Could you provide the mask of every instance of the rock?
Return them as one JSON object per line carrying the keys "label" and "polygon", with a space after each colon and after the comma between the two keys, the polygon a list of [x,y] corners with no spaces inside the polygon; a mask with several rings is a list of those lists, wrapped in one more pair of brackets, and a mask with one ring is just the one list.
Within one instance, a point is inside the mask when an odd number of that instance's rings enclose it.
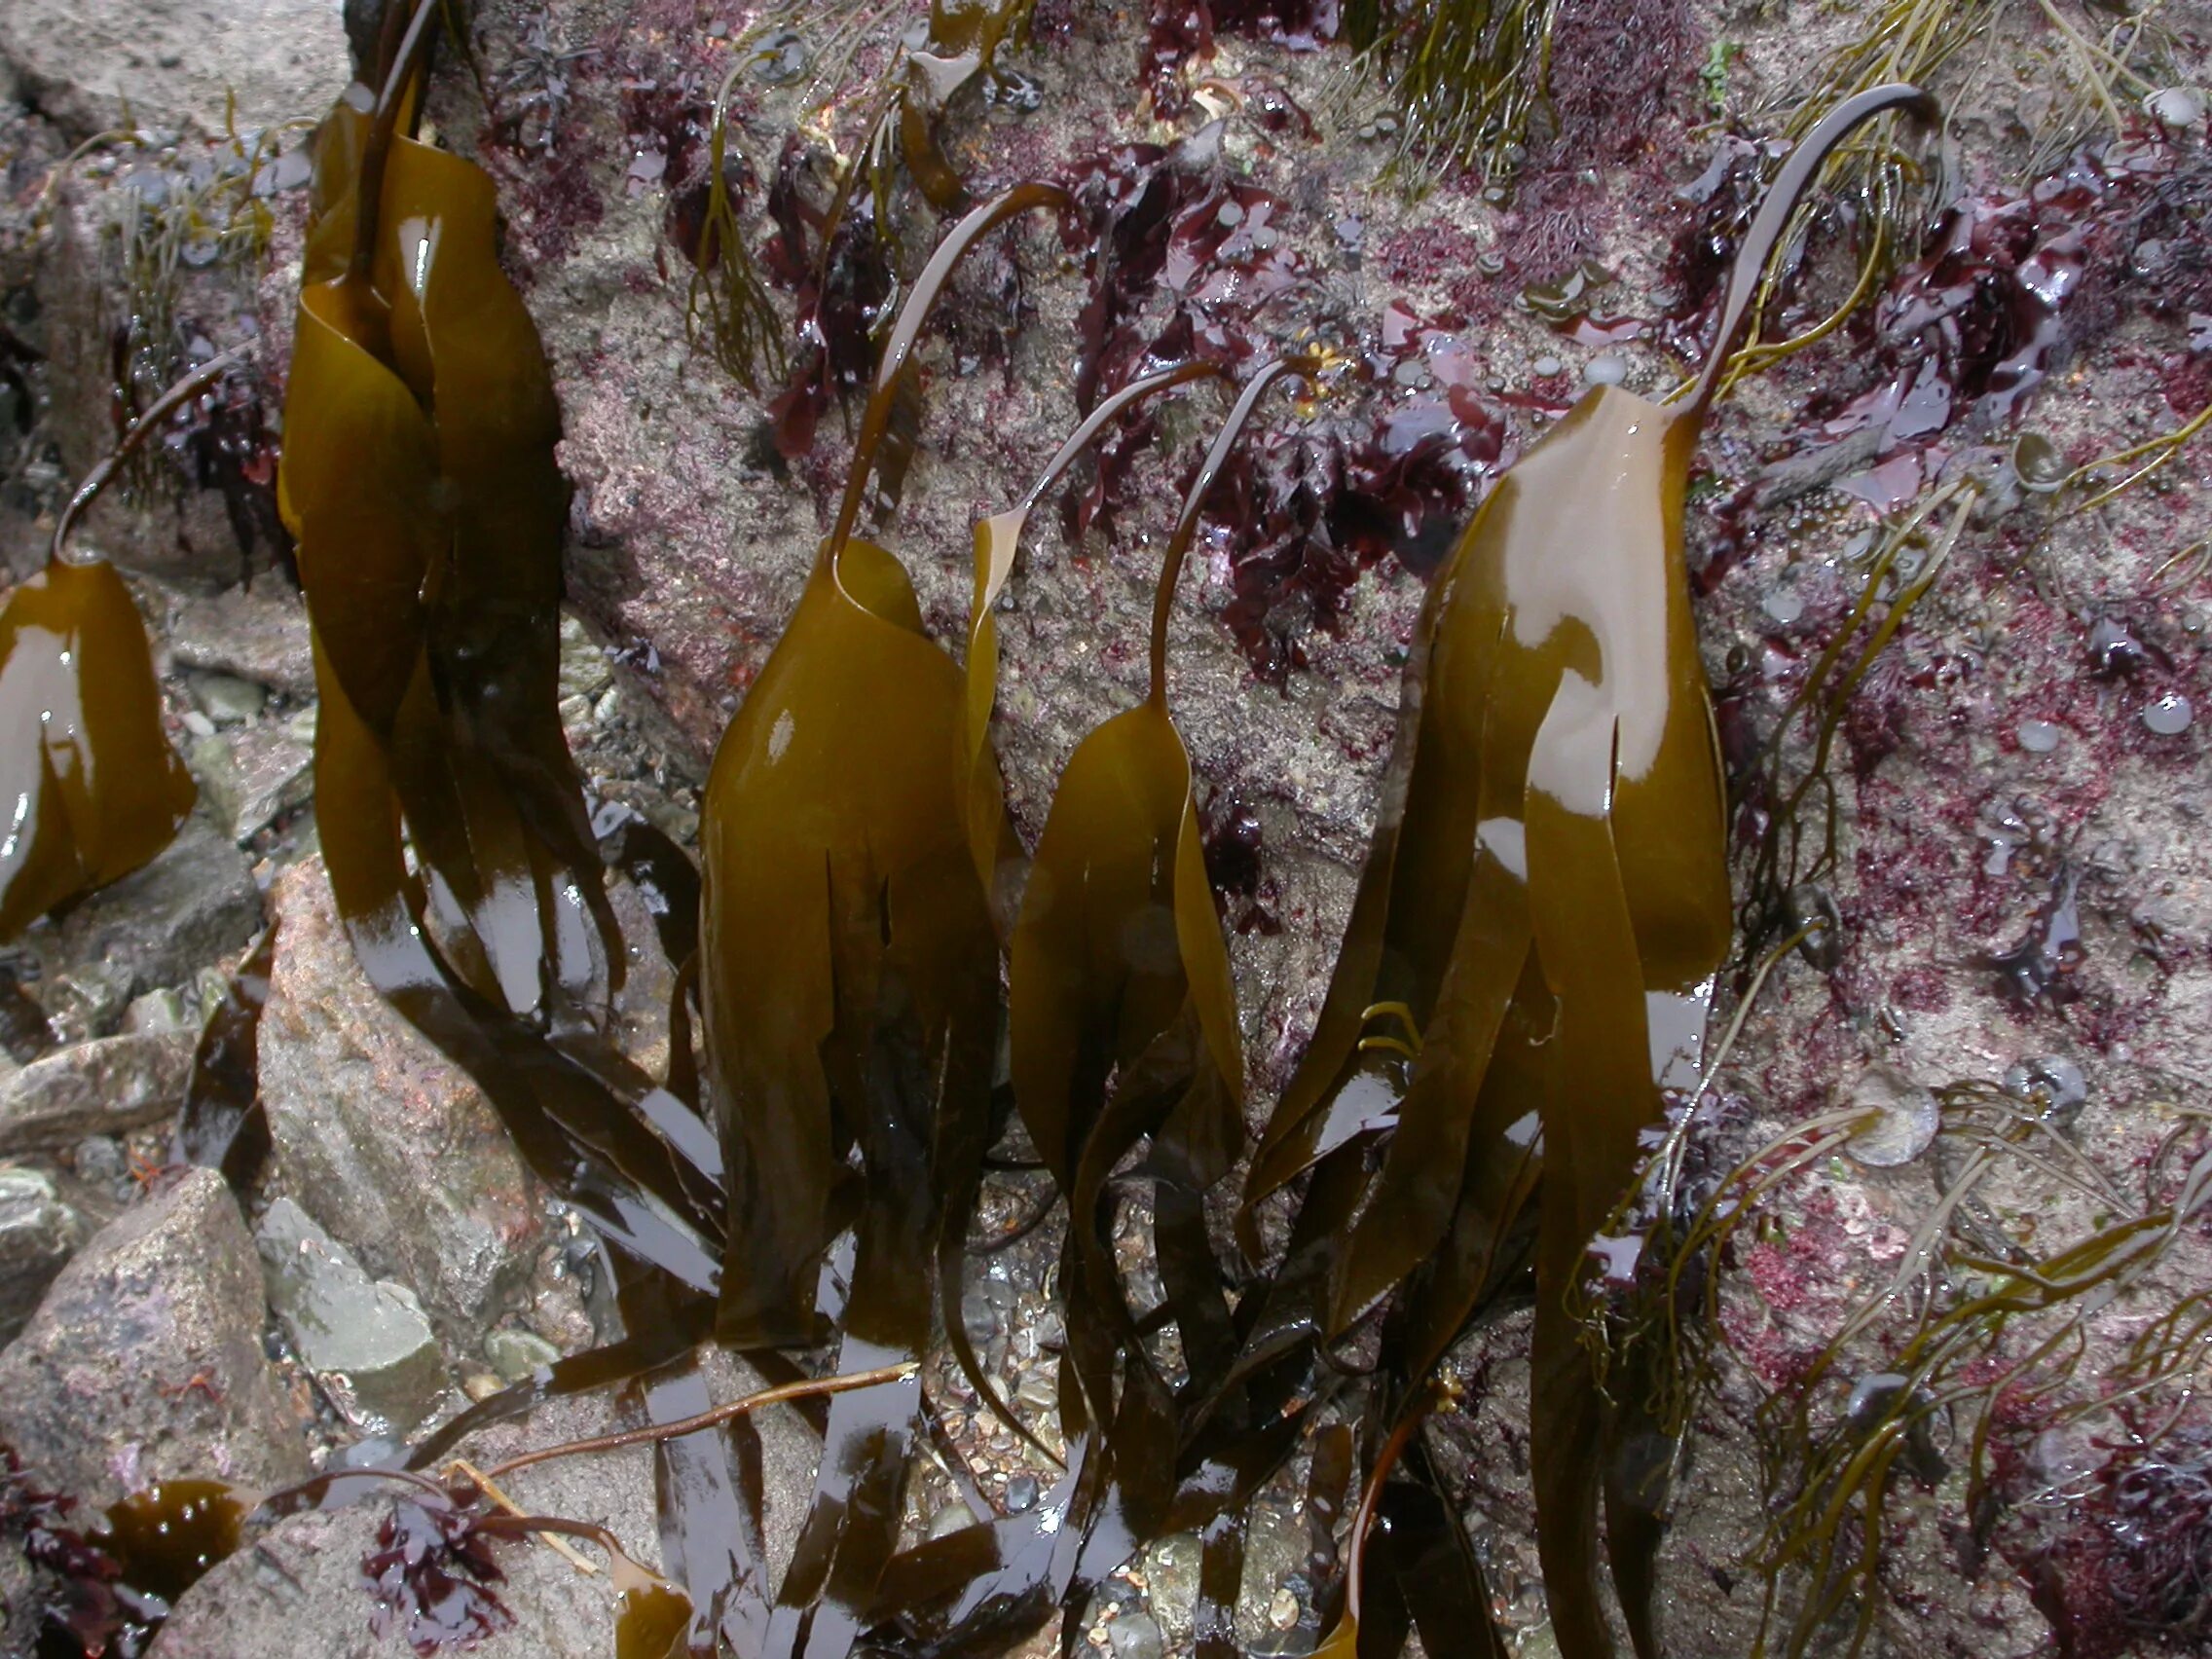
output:
{"label": "rock", "polygon": [[147,866],[89,897],[66,916],[59,931],[59,953],[70,963],[98,962],[129,975],[131,993],[186,981],[203,965],[239,951],[263,926],[262,902],[247,862],[206,811],[195,811],[166,849]]}
{"label": "rock", "polygon": [[313,752],[312,725],[305,740],[288,724],[264,723],[197,741],[191,751],[192,769],[201,782],[210,809],[225,823],[234,840],[243,843],[281,815],[307,803],[313,797]]}
{"label": "rock", "polygon": [[483,1349],[486,1360],[502,1381],[511,1383],[526,1380],[541,1367],[548,1366],[561,1357],[560,1349],[547,1340],[531,1332],[503,1328],[491,1331],[484,1341]]}
{"label": "rock", "polygon": [[250,587],[234,587],[212,597],[186,601],[171,615],[167,636],[174,661],[181,667],[228,674],[302,700],[315,696],[310,629],[301,595],[275,576],[262,576]]}
{"label": "rock", "polygon": [[350,1422],[368,1434],[406,1436],[427,1419],[444,1400],[448,1385],[444,1363],[431,1329],[413,1292],[389,1281],[372,1282],[355,1260],[289,1198],[277,1198],[263,1218],[256,1235],[267,1274],[271,1304],[292,1338],[295,1351]]}
{"label": "rock", "polygon": [[219,135],[225,129],[227,99],[236,98],[236,125],[241,129],[319,114],[350,77],[339,7],[322,0],[11,0],[0,12],[0,51],[40,111],[80,136],[126,125],[125,108],[138,124],[190,125]]}
{"label": "rock", "polygon": [[61,1045],[80,1044],[112,1033],[127,1014],[135,989],[135,975],[129,964],[95,960],[78,963],[45,977],[38,985],[39,998],[52,1037]]}
{"label": "rock", "polygon": [[48,1484],[98,1506],[156,1480],[201,1475],[257,1487],[299,1479],[307,1472],[305,1443],[261,1346],[266,1301],[260,1266],[237,1205],[217,1172],[194,1168],[168,1189],[106,1226],[64,1267],[22,1334],[0,1357],[0,1434]]}
{"label": "rock", "polygon": [[217,725],[238,724],[258,719],[267,700],[267,690],[256,682],[224,673],[210,673],[196,677],[191,686],[194,703]]}
{"label": "rock", "polygon": [[164,1030],[122,1034],[56,1051],[20,1069],[0,1086],[0,1156],[67,1147],[89,1135],[113,1135],[152,1125],[169,1117],[181,1105],[198,1038],[194,1030],[181,1026]]}
{"label": "rock", "polygon": [[12,1342],[35,1309],[48,1287],[82,1240],[83,1223],[77,1212],[59,1198],[50,1177],[33,1169],[0,1166],[0,1347]]}
{"label": "rock", "polygon": [[[182,1598],[148,1651],[148,1659],[290,1659],[309,1653],[319,1659],[404,1659],[411,1651],[403,1620],[380,1640],[369,1623],[376,1604],[363,1579],[362,1559],[378,1548],[378,1530],[391,1510],[389,1499],[370,1499],[332,1514],[299,1514],[266,1532],[211,1570]],[[506,1578],[492,1589],[514,1621],[510,1627],[466,1648],[472,1659],[602,1659],[612,1650],[612,1604],[603,1578],[587,1578],[543,1545],[498,1541],[490,1546]]]}
{"label": "rock", "polygon": [[125,1011],[120,1026],[122,1032],[128,1034],[146,1034],[186,1028],[194,1025],[187,1002],[180,992],[170,987],[161,987],[134,998]]}
{"label": "rock", "polygon": [[1113,1659],[1162,1659],[1164,1644],[1161,1628],[1154,1618],[1143,1612],[1124,1612],[1106,1627]]}
{"label": "rock", "polygon": [[[360,1564],[389,1507],[375,1498],[351,1509],[289,1519],[215,1568],[184,1596],[149,1652],[149,1659],[404,1659],[411,1649],[398,1632],[379,1641],[370,1632],[371,1601],[361,1582]],[[605,1577],[587,1578],[541,1545],[498,1541],[491,1545],[505,1578],[495,1590],[515,1620],[511,1628],[467,1650],[472,1659],[602,1659],[612,1650],[611,1605]],[[556,1460],[521,1471],[501,1486],[530,1512],[600,1521],[634,1554],[649,1564],[659,1560],[651,1452],[638,1448],[602,1456]],[[461,1454],[482,1468],[523,1450],[627,1427],[610,1392],[549,1402],[521,1423],[502,1424],[468,1440]],[[766,1530],[770,1540],[792,1540],[808,1500],[818,1444],[790,1413],[768,1413],[761,1418]],[[730,1398],[761,1386],[756,1374],[717,1354],[704,1367],[711,1385],[699,1403]]]}
{"label": "rock", "polygon": [[271,890],[278,923],[273,976],[259,1033],[260,1085],[273,1137],[270,1181],[355,1253],[369,1273],[412,1285],[433,1320],[467,1348],[496,1318],[510,1294],[530,1277],[545,1232],[536,1187],[493,1107],[472,1082],[383,1001],[354,961],[318,855],[286,867]]}

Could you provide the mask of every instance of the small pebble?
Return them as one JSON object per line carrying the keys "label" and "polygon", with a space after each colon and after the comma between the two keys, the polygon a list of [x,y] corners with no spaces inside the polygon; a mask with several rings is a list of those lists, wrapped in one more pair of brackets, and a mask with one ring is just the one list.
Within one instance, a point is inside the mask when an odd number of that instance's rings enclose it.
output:
{"label": "small pebble", "polygon": [[1296,1623],[1299,1615],[1299,1605],[1297,1597],[1287,1589],[1279,1589],[1274,1592],[1269,1606],[1269,1621],[1277,1630],[1286,1630]]}
{"label": "small pebble", "polygon": [[2193,89],[2176,87],[2158,90],[2147,95],[2144,101],[2145,112],[2160,125],[2170,129],[2184,129],[2196,127],[2204,121],[2206,107],[2203,95]]}
{"label": "small pebble", "polygon": [[1616,387],[1625,383],[1629,365],[1623,357],[1608,353],[1592,358],[1584,367],[1583,377],[1586,384],[1593,387]]}
{"label": "small pebble", "polygon": [[2044,1055],[2023,1060],[2007,1069],[2001,1085],[2012,1097],[2034,1106],[2046,1117],[2069,1118],[2086,1101],[2087,1084],[2079,1066],[2062,1055]]}
{"label": "small pebble", "polygon": [[2141,719],[2145,727],[2155,734],[2162,736],[2178,735],[2188,729],[2193,720],[2194,711],[2189,698],[2179,693],[2169,693],[2149,704],[2142,712]]}
{"label": "small pebble", "polygon": [[1547,354],[1535,359],[1532,365],[1532,373],[1538,378],[1550,378],[1559,375],[1563,369],[1563,364],[1558,357]]}
{"label": "small pebble", "polygon": [[1804,602],[1792,588],[1779,587],[1772,590],[1762,598],[1761,607],[1766,615],[1778,624],[1788,625],[1798,620],[1804,612]]}
{"label": "small pebble", "polygon": [[1006,1490],[1006,1501],[1009,1512],[1017,1513],[1028,1510],[1036,1504],[1040,1490],[1038,1479],[1033,1475],[1024,1473],[1010,1478]]}
{"label": "small pebble", "polygon": [[2017,738],[2022,749],[2035,754],[2049,754],[2058,747],[2063,729],[2053,722],[2038,719],[2022,719],[2016,728]]}

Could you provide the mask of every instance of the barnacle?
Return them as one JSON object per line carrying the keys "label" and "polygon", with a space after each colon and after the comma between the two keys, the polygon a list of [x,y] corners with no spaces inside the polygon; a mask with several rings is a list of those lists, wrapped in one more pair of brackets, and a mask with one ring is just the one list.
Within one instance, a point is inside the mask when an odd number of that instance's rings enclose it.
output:
{"label": "barnacle", "polygon": [[[1537,1295],[1530,1410],[1540,1546],[1557,1639],[1570,1659],[1610,1650],[1595,1580],[1599,1492],[1604,1491],[1613,1578],[1639,1652],[1655,1652],[1652,1567],[1668,1470],[1636,1387],[1599,1391],[1569,1308],[1598,1236],[1629,1184],[1677,1051],[1695,1052],[1709,984],[1732,938],[1720,768],[1681,566],[1680,515],[1691,449],[1765,257],[1818,163],[1861,121],[1921,95],[1911,88],[1881,88],[1845,104],[1791,160],[1756,221],[1693,397],[1669,410],[1611,387],[1597,388],[1505,475],[1430,590],[1408,673],[1379,825],[1315,1038],[1271,1121],[1246,1186],[1246,1212],[1307,1169],[1313,1173],[1253,1342],[1257,1354],[1338,1338],[1381,1300],[1394,1297],[1400,1376],[1411,1384],[1523,1259],[1533,1259]],[[1402,1003],[1420,1037],[1412,1065],[1364,1041],[1373,1010]]]}

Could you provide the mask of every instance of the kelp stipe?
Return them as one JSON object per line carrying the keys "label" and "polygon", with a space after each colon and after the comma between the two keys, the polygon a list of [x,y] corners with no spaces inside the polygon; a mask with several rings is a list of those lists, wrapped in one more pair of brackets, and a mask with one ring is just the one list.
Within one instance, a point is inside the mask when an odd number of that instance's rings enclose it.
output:
{"label": "kelp stipe", "polygon": [[167,845],[197,800],[197,788],[163,730],[161,698],[144,623],[122,578],[103,558],[75,556],[68,543],[78,519],[123,465],[172,414],[239,359],[236,351],[222,354],[187,375],[154,402],[82,484],[57,519],[48,565],[15,588],[0,612],[0,807],[8,816],[0,834],[0,941],[13,939],[47,911],[145,866]]}
{"label": "kelp stipe", "polygon": [[403,134],[433,8],[419,9],[374,106],[356,87],[330,113],[317,139],[313,196],[286,409],[278,505],[296,538],[304,593],[329,674],[324,692],[343,697],[382,755],[456,967],[474,988],[515,1013],[574,1021],[595,979],[619,980],[624,959],[557,707],[558,625],[567,492],[554,458],[560,420],[542,347],[527,309],[497,264],[494,186],[483,169]]}
{"label": "kelp stipe", "polygon": [[[1009,190],[962,219],[924,267],[887,343],[837,516],[792,619],[719,744],[705,794],[700,987],[710,1089],[721,1139],[729,1218],[717,1325],[727,1343],[819,1344],[834,1319],[848,1370],[924,1354],[940,1290],[954,1295],[989,1129],[990,1072],[998,1026],[998,938],[969,848],[970,807],[961,765],[965,688],[960,669],[924,632],[912,585],[895,555],[852,534],[921,328],[963,253],[989,229],[1020,211],[1062,204],[1060,191],[1029,183]],[[920,1425],[920,1379],[908,1376],[841,1397],[830,1412],[814,1503],[766,1630],[767,1651],[841,1655],[858,1638],[898,1533],[906,1462]],[[982,1398],[998,1404],[955,1311],[944,1322],[957,1358]],[[825,1261],[834,1247],[842,1306],[817,1307]]]}
{"label": "kelp stipe", "polygon": [[1665,408],[1610,387],[1594,389],[1503,477],[1431,588],[1408,673],[1379,825],[1318,1030],[1264,1138],[1245,1191],[1248,1208],[1311,1167],[1286,1259],[1247,1340],[1246,1365],[1341,1335],[1381,1300],[1392,1298],[1399,1386],[1416,1384],[1524,1259],[1532,1260],[1537,1293],[1530,1405],[1538,1538],[1554,1631],[1565,1659],[1594,1659],[1612,1651],[1597,1579],[1601,1491],[1613,1583],[1639,1654],[1655,1655],[1654,1567],[1673,1445],[1649,1420],[1635,1378],[1601,1395],[1569,1304],[1640,1160],[1639,1135],[1660,1118],[1660,1082],[1694,1077],[1708,987],[1732,939],[1721,767],[1690,613],[1680,536],[1684,492],[1698,431],[1771,249],[1819,165],[1849,130],[1882,110],[1925,103],[1917,90],[1896,85],[1850,99],[1789,159],[1746,240],[1704,370],[1680,404]]}
{"label": "kelp stipe", "polygon": [[[1010,970],[1011,1068],[1016,1105],[1042,1159],[1071,1205],[1067,1265],[1062,1274],[1069,1341],[1060,1392],[1064,1428],[1171,1408],[1171,1391],[1147,1355],[1113,1259],[1108,1181],[1130,1150],[1149,1138],[1156,1239],[1192,1398],[1205,1398],[1223,1380],[1236,1343],[1203,1220],[1203,1194],[1229,1171],[1241,1143],[1243,1072],[1233,976],[1204,864],[1190,757],[1168,712],[1166,636],[1176,580],[1209,493],[1261,398],[1283,374],[1314,374],[1314,361],[1292,357],[1264,364],[1248,382],[1197,474],[1164,555],[1155,598],[1147,699],[1093,730],[1075,750],[1060,780],[1033,861],[1012,942]],[[1110,1430],[1106,1446],[1124,1484],[1139,1485],[1127,1434]],[[1147,1478],[1170,1482],[1172,1463]]]}

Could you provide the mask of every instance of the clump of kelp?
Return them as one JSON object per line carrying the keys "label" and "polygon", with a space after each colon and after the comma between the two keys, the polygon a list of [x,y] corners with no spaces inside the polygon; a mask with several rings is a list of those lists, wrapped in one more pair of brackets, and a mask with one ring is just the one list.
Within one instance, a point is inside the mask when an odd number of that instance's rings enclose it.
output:
{"label": "clump of kelp", "polygon": [[[590,1528],[499,1510],[498,1479],[450,1460],[469,1434],[561,1393],[634,1382],[645,1426],[570,1452],[653,1443],[667,1585],[634,1577],[625,1655],[1000,1652],[1059,1611],[1072,1638],[1104,1579],[1152,1539],[1201,1530],[1200,1652],[1233,1653],[1247,1500],[1304,1452],[1326,1652],[1504,1652],[1482,1571],[1425,1431],[1446,1353],[1469,1327],[1535,1300],[1531,1401],[1538,1537],[1557,1645],[1568,1659],[1611,1652],[1606,1578],[1638,1653],[1660,1650],[1655,1564],[1698,1361],[1668,1264],[1710,1262],[1753,1186],[1849,1142],[1856,1119],[1815,1125],[1735,1177],[1669,1153],[1667,1090],[1697,1101],[1706,1009],[1734,936],[1722,763],[1692,631],[1680,517],[1696,440],[1798,197],[1847,134],[1920,94],[1882,85],[1842,102],[1794,152],[1744,239],[1701,375],[1672,405],[1598,387],[1511,467],[1439,566],[1409,659],[1379,826],[1318,1030],[1256,1151],[1232,1250],[1208,1219],[1242,1150],[1244,1068],[1223,930],[1206,878],[1192,761],[1172,718],[1166,640],[1178,574],[1210,500],[1269,498],[1240,436],[1278,380],[1306,385],[1285,439],[1326,429],[1340,356],[1251,354],[1211,295],[1179,295],[1165,333],[1132,319],[1178,244],[1287,282],[1291,263],[1258,236],[1273,204],[1193,155],[1112,157],[1074,192],[1021,184],[976,206],[944,237],[850,379],[870,387],[843,498],[787,631],[722,738],[704,803],[701,871],[638,821],[600,848],[553,708],[563,492],[543,349],[494,257],[490,180],[411,135],[437,11],[425,0],[322,128],[281,478],[324,687],[315,770],[325,862],[362,969],[395,1007],[481,1083],[532,1163],[608,1244],[625,1336],[471,1408],[387,1468],[262,1503],[265,1517],[366,1488],[399,1494],[364,1569],[391,1626],[429,1645],[499,1628],[494,1540]],[[1082,337],[1081,423],[1020,504],[978,524],[965,663],[929,637],[905,565],[858,524],[917,417],[915,348],[963,257],[1011,218],[1043,208],[1093,229],[1103,266]],[[1147,693],[1074,751],[1032,858],[1013,836],[991,743],[997,627],[1026,522],[1093,443],[1133,444],[1147,400],[1213,380],[1238,394],[1191,480],[1158,575]],[[1889,1462],[1854,1462],[1869,1434],[1910,1469],[1920,1395],[1985,1386],[1998,1331],[2132,1274],[2197,1211],[2189,1193],[2040,1265],[1989,1256],[1990,1297],[1937,1308],[1841,1440],[1811,1417],[1776,1429],[1774,1583],[1808,1584],[1793,1630],[1816,1630],[1851,1591],[1838,1544],[1880,1533]],[[1056,1442],[996,1396],[956,1311],[981,1173],[1014,1115],[1066,1207]],[[973,1389],[1061,1470],[1034,1507],[908,1543],[903,1494],[932,1428],[922,1364],[940,1331]],[[613,1052],[600,1009],[622,957],[603,890],[603,857],[647,880],[680,983],[669,1077],[656,1084]],[[244,1067],[264,960],[250,962],[203,1043],[178,1150],[249,1182],[259,1136]],[[754,1409],[790,1406],[822,1441],[815,1490],[788,1568],[772,1577]],[[1384,461],[1495,461],[1494,431],[1448,377],[1434,417]],[[1894,602],[1816,675],[1805,707],[1824,724],[1906,609]],[[773,1386],[738,1407],[712,1410],[694,1352],[710,1341],[739,1351]],[[2022,1156],[2032,1130],[1961,1100],[1945,1122],[1970,1158]],[[1969,499],[1933,547],[1899,563],[1925,517],[1877,552],[1866,589],[1935,575]],[[1161,1294],[1150,1307],[1113,1245],[1124,1213],[1147,1213]],[[1777,842],[1755,888],[1800,892],[1828,854]],[[1431,511],[1409,465],[1377,481],[1372,517]],[[1426,328],[1405,314],[1385,349],[1431,356]],[[17,1507],[57,1534],[53,1498],[26,1493]],[[1309,488],[1322,513],[1352,465]],[[847,207],[809,222],[827,250]],[[1761,943],[1788,923],[1748,913]]]}
{"label": "clump of kelp", "polygon": [[[1445,1350],[1469,1322],[1535,1286],[1539,1536],[1563,1653],[1610,1650],[1597,1581],[1600,1492],[1615,1588],[1639,1650],[1656,1651],[1652,1573],[1670,1462],[1639,1405],[1601,1391],[1569,1305],[1683,1048],[1693,1059],[1708,987],[1731,939],[1719,766],[1690,626],[1678,523],[1692,446],[1759,270],[1811,168],[1859,122],[1919,95],[1884,88],[1847,104],[1790,163],[1752,234],[1703,378],[1675,408],[1600,388],[1512,469],[1441,569],[1411,661],[1382,821],[1319,1034],[1267,1133],[1244,1194],[1247,1242],[1278,1192],[1303,1189],[1282,1261],[1225,1257],[1205,1209],[1239,1154],[1243,1073],[1228,957],[1205,875],[1191,764],[1169,713],[1165,625],[1185,550],[1272,381],[1329,376],[1327,357],[1203,362],[1116,377],[1023,504],[979,526],[966,670],[929,638],[901,561],[855,533],[874,469],[913,401],[912,350],[968,248],[1015,213],[1071,205],[1056,188],[1018,185],[969,212],[917,276],[883,345],[841,504],[791,624],[722,739],[705,799],[702,879],[650,839],[666,944],[694,988],[705,1066],[694,1072],[685,1002],[667,1086],[635,1075],[596,1033],[590,997],[617,960],[550,690],[561,498],[543,352],[490,256],[490,186],[473,168],[407,137],[431,14],[426,4],[323,129],[283,478],[326,690],[316,767],[326,864],[362,964],[396,1006],[482,1081],[529,1157],[613,1247],[627,1338],[475,1407],[409,1455],[430,1467],[469,1432],[555,1393],[643,1377],[670,1567],[690,1591],[690,1643],[750,1654],[992,1651],[1060,1609],[1079,1615],[1103,1578],[1153,1537],[1204,1528],[1199,1618],[1213,1653],[1232,1633],[1246,1498],[1357,1392],[1366,1456],[1337,1427],[1320,1432],[1315,1507],[1336,1513],[1365,1464],[1337,1642],[1391,1652],[1418,1622],[1432,1648],[1499,1643],[1479,1571],[1417,1431]],[[1244,367],[1240,394],[1188,491],[1159,576],[1148,696],[1077,748],[1023,883],[987,736],[996,675],[993,623],[1028,515],[1079,454],[1143,399]],[[901,1549],[903,1490],[928,1422],[919,1366],[939,1323],[977,1394],[1008,1419],[954,1316],[971,1212],[1008,1106],[992,1080],[1003,1026],[1014,1108],[1067,1204],[1056,1485],[1035,1507]],[[783,1350],[839,1346],[814,1499],[780,1585],[767,1578],[757,1456],[735,1419],[709,1419],[689,1351],[711,1338],[788,1383],[803,1376]],[[1165,1300],[1141,1309],[1107,1239],[1143,1186]],[[1345,1373],[1345,1346],[1380,1341],[1364,1385]],[[1136,181],[1206,201],[1222,183]],[[1115,322],[1088,323],[1094,376]]]}

